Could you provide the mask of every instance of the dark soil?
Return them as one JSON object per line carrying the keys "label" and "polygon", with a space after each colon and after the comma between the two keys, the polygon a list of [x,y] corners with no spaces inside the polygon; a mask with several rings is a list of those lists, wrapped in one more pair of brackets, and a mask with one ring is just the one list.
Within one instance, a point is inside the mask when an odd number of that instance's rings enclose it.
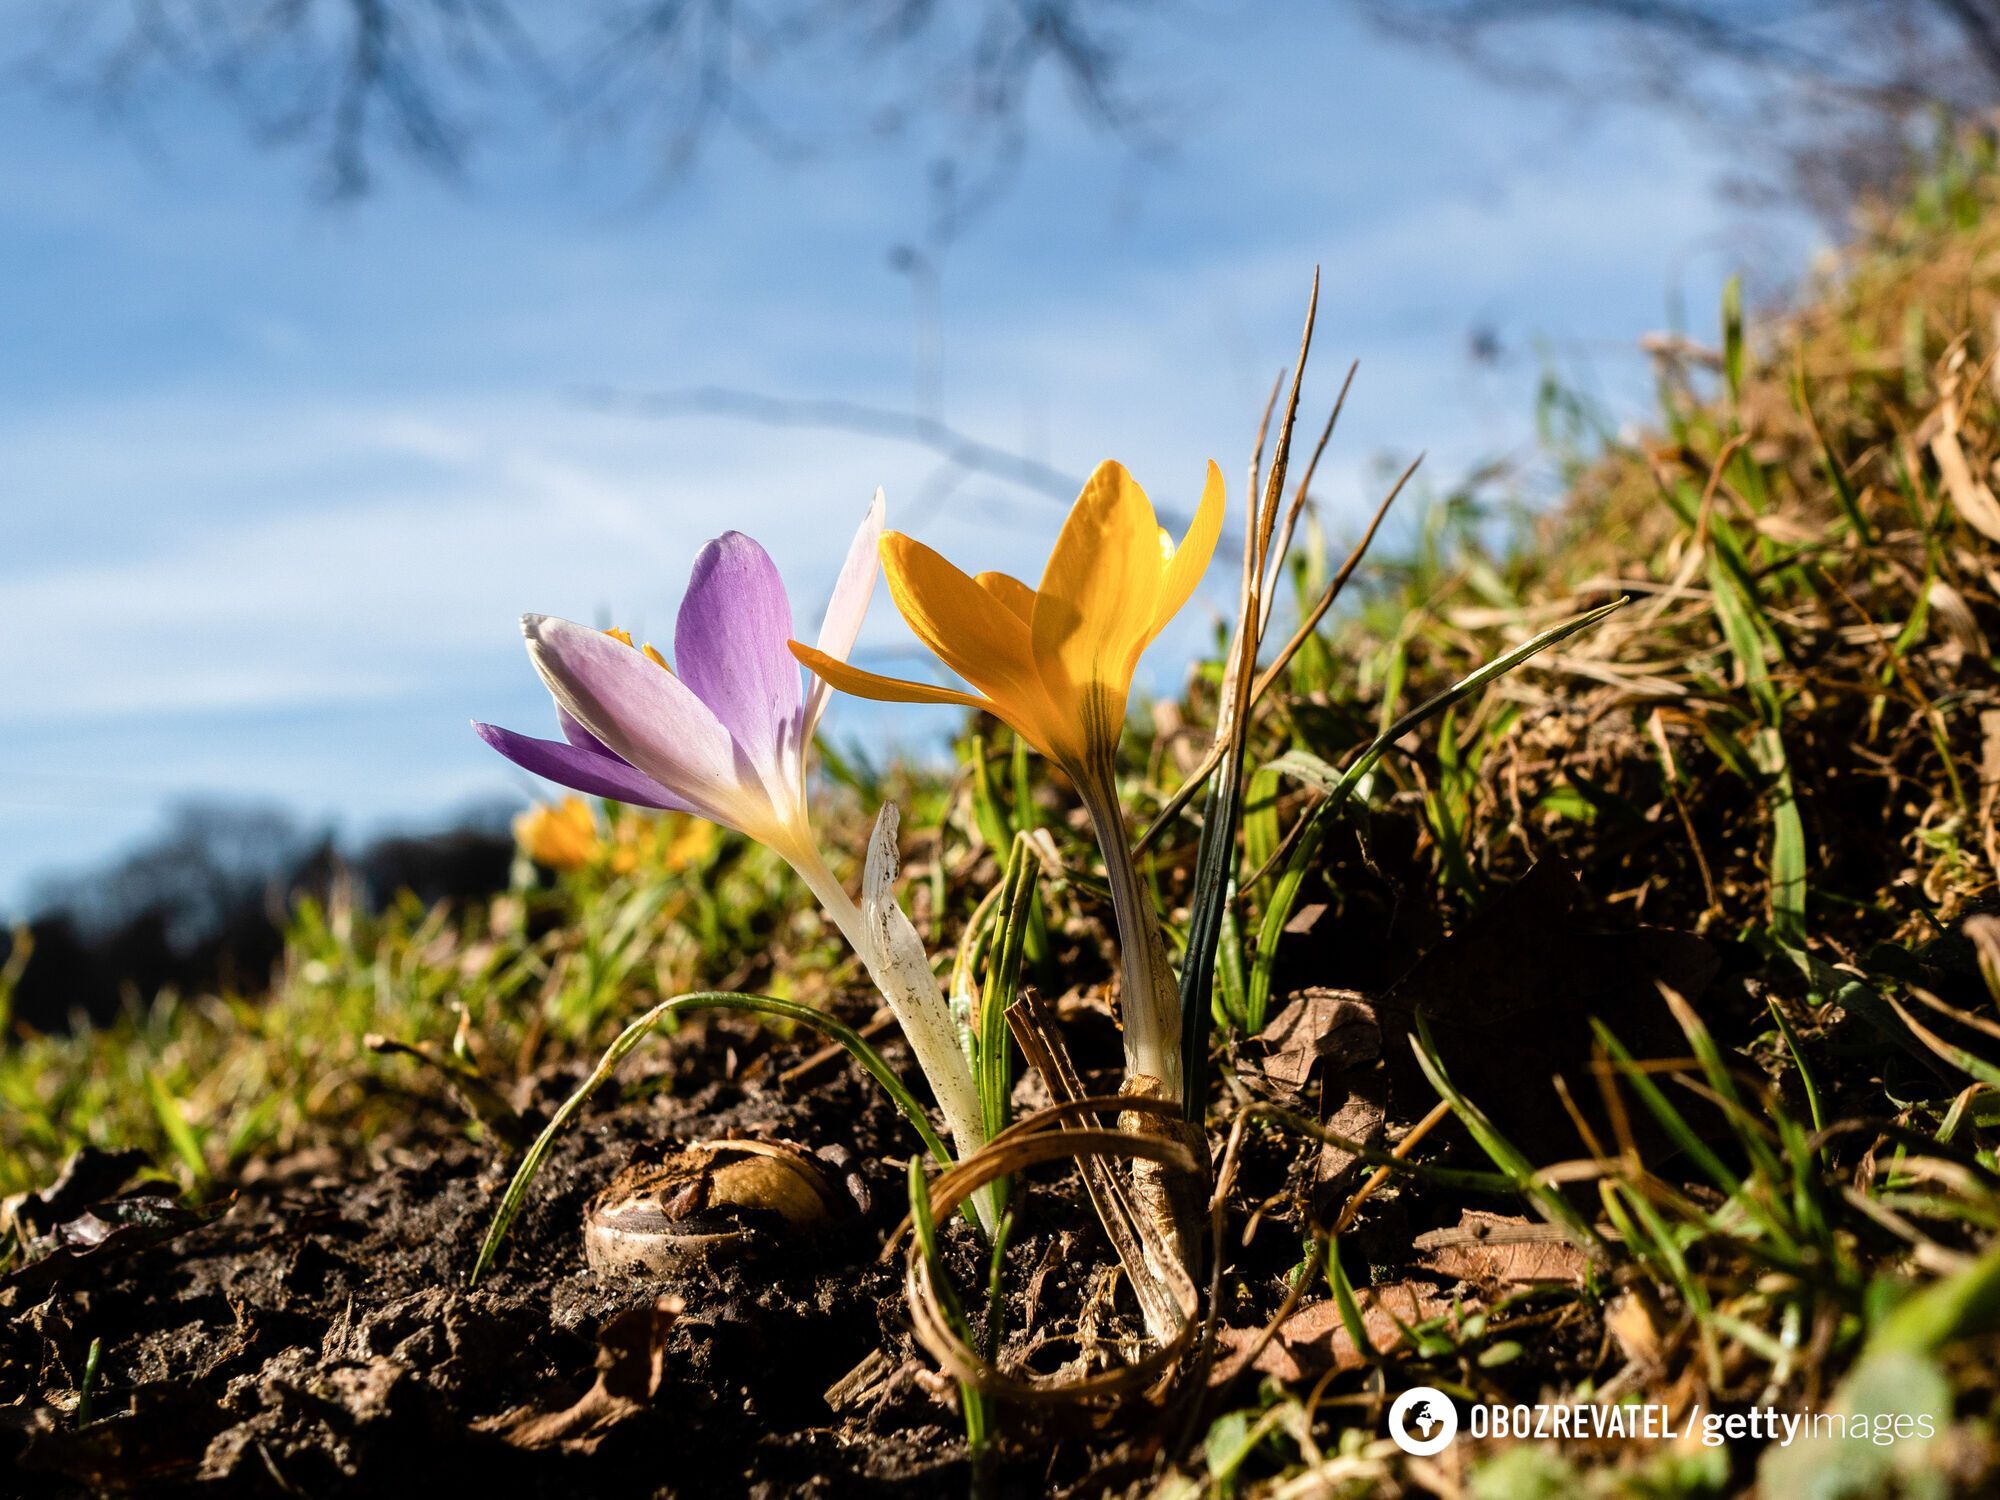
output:
{"label": "dark soil", "polygon": [[[469,1274],[519,1152],[474,1138],[437,1100],[417,1100],[397,1138],[372,1142],[365,1167],[330,1145],[269,1164],[188,1215],[157,1182],[105,1199],[123,1176],[44,1216],[139,1220],[102,1240],[27,1261],[0,1282],[0,1490],[34,1497],[89,1493],[334,1495],[491,1485],[506,1495],[966,1494],[971,1476],[955,1388],[911,1340],[901,1252],[882,1249],[907,1207],[908,1123],[848,1060],[733,1019],[715,1019],[640,1052],[558,1142],[496,1266],[474,1289]],[[1508,893],[1498,921],[1474,922],[1361,1010],[1363,1046],[1349,1028],[1311,1039],[1279,1101],[1377,1141],[1387,1121],[1411,1122],[1437,1096],[1402,1079],[1407,1010],[1430,1011],[1452,1068],[1558,1070],[1556,1012],[1613,1012],[1638,1025],[1631,986],[1667,972],[1695,992],[1707,950],[1667,934],[1593,938],[1568,925],[1573,877],[1552,867]],[[822,1155],[854,1201],[811,1240],[768,1231],[744,1250],[667,1278],[604,1277],[585,1267],[580,1226],[586,1203],[626,1164],[657,1159],[676,1143],[735,1136],[785,1140]],[[1007,1255],[1006,1351],[1042,1371],[1116,1356],[1137,1322],[1074,1170],[1046,1170],[1014,1187],[1020,1230]],[[1303,1213],[1326,1220],[1361,1178],[1360,1164],[1289,1132],[1259,1127],[1248,1136],[1217,1293],[1221,1348],[1241,1351],[1276,1313],[1304,1244]],[[1195,1379],[1170,1409],[1005,1411],[996,1477],[1000,1494],[1115,1494],[1148,1479],[1225,1407]],[[1344,1262],[1357,1281],[1396,1282],[1417,1306],[1471,1305],[1479,1290],[1411,1247],[1422,1232],[1458,1225],[1461,1210],[1518,1205],[1387,1190],[1341,1243]],[[1115,1092],[1120,1044],[1102,1006],[1074,1003],[1063,1029],[1088,1089]],[[630,1400],[588,1432],[524,1448],[520,1418],[569,1411],[608,1365]],[[1532,1385],[1564,1361],[1590,1363],[1599,1334],[1576,1308],[1537,1332],[1508,1377]],[[1325,1318],[1278,1337],[1279,1370],[1350,1364]],[[980,1243],[956,1218],[940,1226],[950,1274],[970,1305],[987,1280]],[[1464,965],[1518,973],[1527,999],[1478,1016],[1465,1011]],[[518,1104],[536,1128],[580,1079],[573,1065],[539,1074]],[[1288,1066],[1251,1046],[1233,1070],[1258,1093]],[[1448,1128],[1424,1148],[1428,1159],[1480,1164]],[[1017,1086],[1017,1111],[1047,1102],[1031,1078]],[[1505,1126],[1531,1135],[1538,1121],[1503,1110]],[[638,1366],[616,1363],[638,1328]]]}
{"label": "dark soil", "polygon": [[[335,1495],[494,1485],[504,1494],[964,1494],[970,1477],[954,1389],[917,1356],[904,1311],[903,1256],[880,1251],[906,1206],[907,1126],[871,1082],[840,1059],[782,1081],[812,1051],[727,1020],[687,1032],[629,1066],[621,1101],[584,1116],[558,1143],[495,1269],[474,1289],[467,1280],[515,1157],[433,1118],[376,1147],[365,1171],[343,1166],[331,1152],[303,1152],[220,1195],[208,1219],[143,1249],[115,1241],[69,1259],[52,1279],[32,1261],[0,1293],[0,1490],[30,1496],[101,1492]],[[622,1166],[676,1141],[733,1135],[773,1137],[850,1153],[841,1170],[867,1202],[809,1243],[776,1238],[670,1279],[602,1278],[584,1266],[579,1229],[584,1204]],[[1011,1249],[1010,1349],[1047,1338],[1044,1363],[1059,1364],[1076,1346],[1051,1320],[1085,1304],[1106,1255],[1072,1173],[1024,1184],[1033,1226]],[[608,1430],[597,1445],[525,1451],[477,1424],[525,1407],[560,1412],[591,1386],[601,1333],[620,1315],[666,1293],[685,1305],[666,1333],[661,1380],[649,1403]],[[1039,1494],[1153,1465],[1156,1449],[1124,1450],[1117,1422],[1094,1433],[1055,1424],[1024,1445],[1016,1422],[1002,1476],[1006,1491]],[[973,1236],[957,1222],[944,1227],[950,1265],[961,1287],[983,1284]],[[878,1350],[871,1378],[836,1411],[827,1391]],[[102,1340],[86,1425],[76,1412],[92,1340]],[[537,1103],[546,1111],[577,1081],[570,1072],[539,1080]],[[1278,1263],[1249,1301],[1275,1304]]]}

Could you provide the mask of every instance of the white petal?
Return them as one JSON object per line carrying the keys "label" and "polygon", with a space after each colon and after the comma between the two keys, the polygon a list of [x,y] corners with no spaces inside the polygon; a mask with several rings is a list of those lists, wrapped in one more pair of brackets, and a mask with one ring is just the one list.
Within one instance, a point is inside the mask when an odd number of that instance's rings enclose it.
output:
{"label": "white petal", "polygon": [[[853,648],[868,609],[880,570],[878,546],[885,518],[885,494],[878,488],[852,543],[829,600],[817,642],[818,649],[835,660],[845,661]],[[832,689],[823,679],[813,676],[804,709],[804,738],[809,742]]]}

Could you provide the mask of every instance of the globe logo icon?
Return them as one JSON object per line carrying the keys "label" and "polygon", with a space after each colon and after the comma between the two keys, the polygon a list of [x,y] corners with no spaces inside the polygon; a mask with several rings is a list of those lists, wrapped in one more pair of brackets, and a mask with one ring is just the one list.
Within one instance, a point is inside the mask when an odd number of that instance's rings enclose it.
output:
{"label": "globe logo icon", "polygon": [[1458,1429],[1458,1412],[1450,1397],[1435,1388],[1415,1387],[1402,1393],[1391,1406],[1388,1421],[1390,1436],[1402,1450],[1414,1456],[1432,1456],[1451,1442]]}

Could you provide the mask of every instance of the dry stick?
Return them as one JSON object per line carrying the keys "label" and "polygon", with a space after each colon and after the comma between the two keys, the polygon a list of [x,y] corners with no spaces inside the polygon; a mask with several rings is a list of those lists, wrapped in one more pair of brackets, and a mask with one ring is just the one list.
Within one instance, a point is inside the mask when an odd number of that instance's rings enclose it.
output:
{"label": "dry stick", "polygon": [[[1316,268],[1289,393],[1261,503],[1253,486],[1259,460],[1252,459],[1253,484],[1245,514],[1246,538],[1237,620],[1220,691],[1210,753],[1217,766],[1208,781],[1195,873],[1196,887],[1183,966],[1179,1022],[1186,1128],[1197,1132],[1205,1115],[1210,1008],[1221,931],[1227,916],[1228,893],[1238,871],[1237,836],[1244,755],[1252,709],[1245,690],[1254,676],[1266,614],[1260,596],[1290,459],[1305,369],[1310,358],[1321,278]],[[1175,1201],[1175,1221],[1189,1238],[1194,1234],[1194,1204]]]}
{"label": "dry stick", "polygon": [[1262,622],[1267,616],[1260,599],[1271,538],[1276,526],[1277,507],[1287,473],[1303,375],[1315,326],[1320,277],[1316,268],[1300,348],[1264,494],[1258,499],[1259,473],[1271,409],[1267,405],[1250,466],[1250,487],[1246,496],[1245,547],[1238,614],[1229,663],[1222,684],[1214,735],[1201,769],[1184,783],[1186,793],[1203,782],[1226,755],[1240,755],[1254,696],[1244,699],[1244,683],[1252,677],[1261,641]]}
{"label": "dry stick", "polygon": [[1555,1074],[1552,1080],[1557,1095],[1590,1156],[1602,1165],[1608,1175],[1613,1169],[1612,1160],[1604,1150],[1597,1133],[1582,1113],[1563,1075]]}
{"label": "dry stick", "polygon": [[[1422,460],[1421,454],[1401,475],[1376,510],[1364,534],[1352,550],[1301,627],[1256,680],[1250,692],[1246,709],[1254,707],[1336,600],[1364,556],[1390,508]],[[1223,748],[1213,744],[1207,754],[1166,803],[1134,844],[1134,857],[1144,853],[1160,836],[1220,762]]]}
{"label": "dry stick", "polygon": [[[1164,1282],[1165,1266],[1180,1271],[1178,1259],[1156,1226],[1138,1212],[1123,1181],[1102,1158],[1080,1158],[1079,1167],[1094,1208],[1139,1303],[1150,1333],[1163,1344],[1180,1336],[1189,1318]],[[1041,996],[1029,987],[1007,1009],[1006,1018],[1023,1055],[1040,1074],[1057,1105],[1075,1109],[1086,1096]],[[1154,1102],[1132,1098],[1123,1101],[1123,1107],[1135,1107]],[[1173,1115],[1180,1113],[1177,1100],[1168,1105]]]}
{"label": "dry stick", "polygon": [[[1351,1197],[1336,1220],[1333,1232],[1337,1235],[1346,1231],[1353,1223],[1363,1205],[1390,1175],[1392,1168],[1385,1166],[1378,1168]],[[1399,1159],[1405,1158],[1428,1133],[1450,1113],[1449,1101],[1441,1100],[1391,1151]]]}
{"label": "dry stick", "polygon": [[1276,376],[1258,425],[1249,472],[1249,485],[1246,495],[1246,503],[1254,509],[1261,487],[1260,472],[1270,421],[1283,388],[1287,369],[1281,368]]}
{"label": "dry stick", "polygon": [[[1137,1390],[1160,1387],[1172,1376],[1193,1329],[1196,1300],[1192,1282],[1183,1275],[1174,1288],[1181,1304],[1179,1331],[1130,1365],[1077,1377],[1018,1375],[1002,1369],[967,1346],[952,1327],[933,1282],[931,1264],[914,1234],[907,1249],[905,1289],[915,1337],[951,1376],[988,1394],[1023,1404],[1077,1403],[1123,1397]],[[1048,1129],[1056,1112],[1045,1111],[996,1138],[929,1184],[933,1213],[948,1213],[985,1184],[1039,1162],[1073,1157],[1081,1167],[1111,1156],[1152,1161],[1191,1171],[1194,1163],[1182,1146],[1161,1137],[1098,1127]],[[1115,1109],[1129,1102],[1114,1097],[1087,1101],[1094,1109]]]}
{"label": "dry stick", "polygon": [[1280,571],[1288,553],[1298,519],[1306,501],[1316,470],[1338,422],[1358,367],[1357,359],[1350,366],[1309,462],[1296,488],[1274,551],[1274,560],[1266,576],[1259,630],[1260,639],[1267,628],[1277,592]]}
{"label": "dry stick", "polygon": [[1260,429],[1251,467],[1249,488],[1246,494],[1246,556],[1242,592],[1254,613],[1271,541],[1276,525],[1278,505],[1286,478],[1304,371],[1308,359],[1316,318],[1321,273],[1316,266],[1297,360],[1292,370],[1291,386],[1272,458],[1272,466],[1260,500],[1259,470],[1269,412]]}
{"label": "dry stick", "polygon": [[1375,513],[1366,531],[1342,567],[1277,656],[1258,678],[1253,694],[1253,701],[1262,695],[1327,613],[1368,548],[1388,510],[1423,461],[1425,455],[1420,453],[1401,473]]}

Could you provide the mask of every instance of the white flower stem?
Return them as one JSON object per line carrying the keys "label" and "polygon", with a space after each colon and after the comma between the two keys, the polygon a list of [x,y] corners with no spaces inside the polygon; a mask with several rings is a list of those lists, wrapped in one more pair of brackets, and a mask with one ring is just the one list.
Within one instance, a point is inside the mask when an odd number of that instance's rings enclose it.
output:
{"label": "white flower stem", "polygon": [[[900,956],[843,888],[809,838],[798,851],[785,851],[791,864],[852,947],[893,1012],[937,1100],[961,1161],[987,1140],[977,1088],[948,1005],[922,953]],[[992,1195],[982,1190],[972,1201],[985,1229],[994,1227]]]}

